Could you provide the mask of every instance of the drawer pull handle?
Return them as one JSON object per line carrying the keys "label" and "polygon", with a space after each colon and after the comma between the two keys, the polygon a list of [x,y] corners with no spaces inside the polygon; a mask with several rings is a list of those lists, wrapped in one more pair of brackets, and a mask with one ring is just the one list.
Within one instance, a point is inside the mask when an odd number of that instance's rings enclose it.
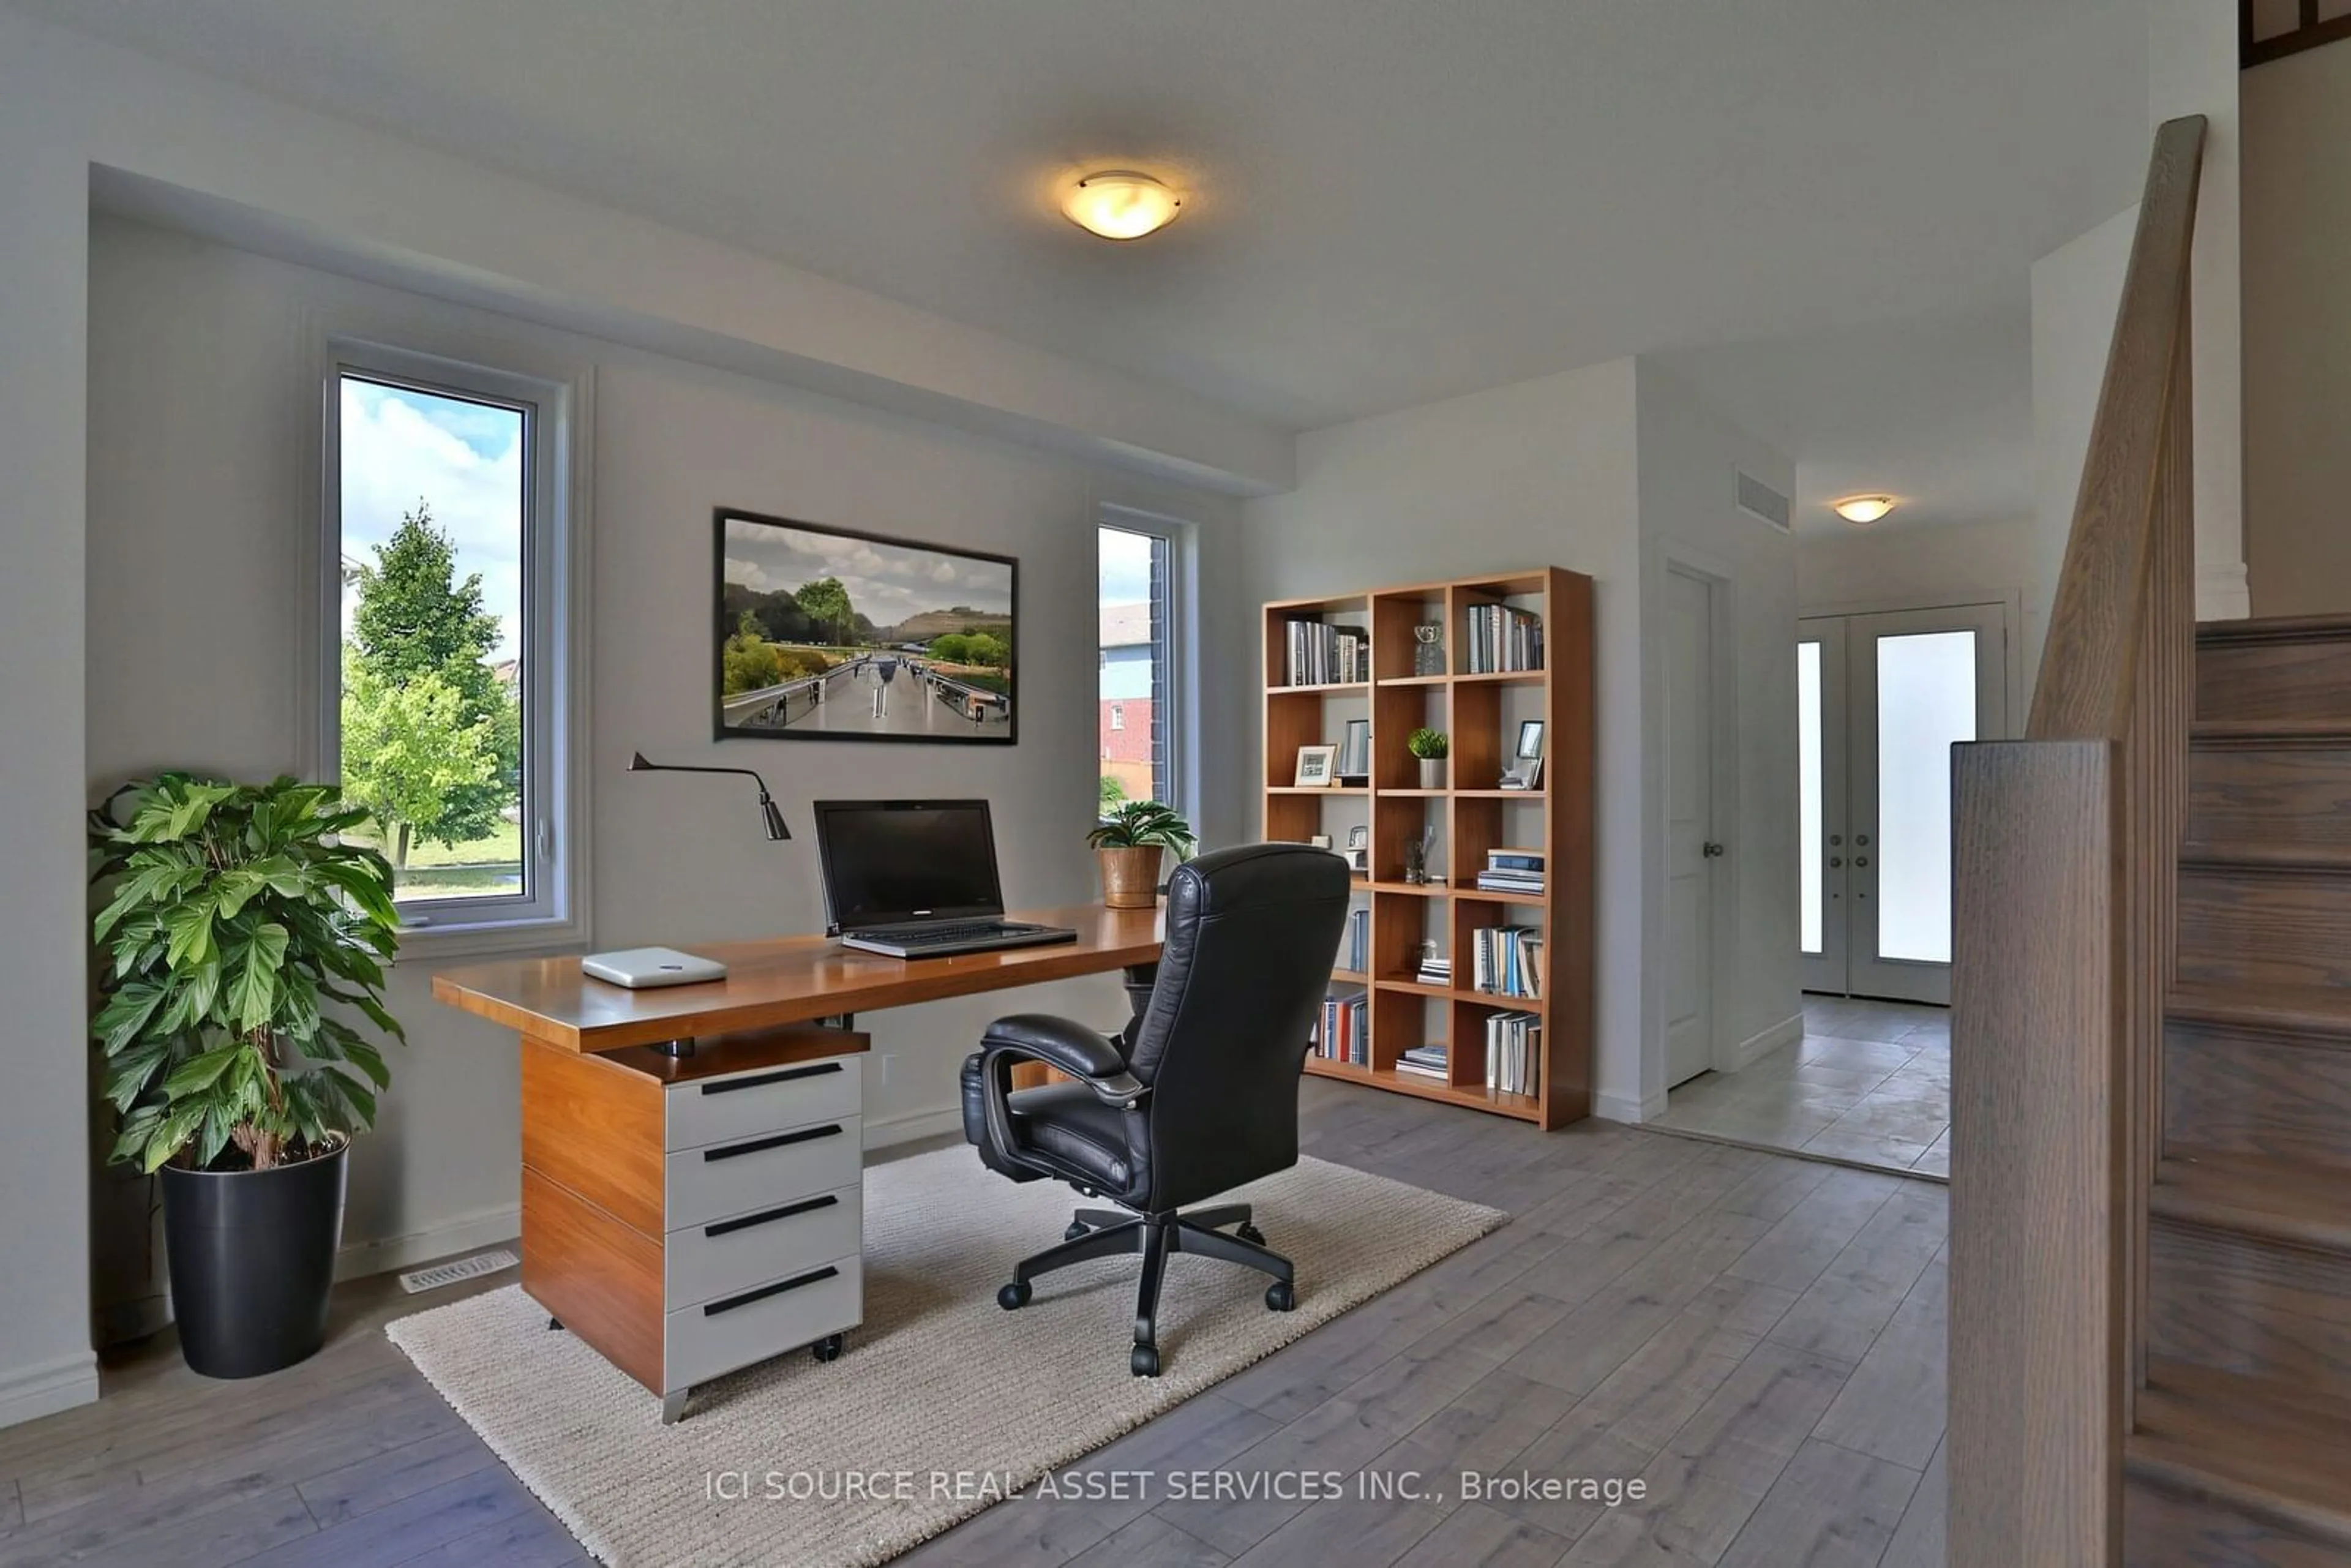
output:
{"label": "drawer pull handle", "polygon": [[840,1061],[832,1061],[814,1065],[783,1070],[741,1078],[705,1083],[700,1086],[700,1093],[707,1096],[841,1072],[845,1069]]}
{"label": "drawer pull handle", "polygon": [[769,1298],[776,1295],[836,1277],[839,1271],[835,1266],[829,1265],[821,1269],[722,1300],[705,1304],[702,1309],[705,1316],[713,1316]]}
{"label": "drawer pull handle", "polygon": [[712,1162],[774,1149],[841,1134],[843,1129],[839,1124],[809,1128],[760,1139],[707,1150],[704,1154],[705,1162]]}
{"label": "drawer pull handle", "polygon": [[826,1194],[819,1197],[787,1206],[706,1225],[704,1228],[705,1237],[714,1239],[745,1229],[801,1215],[833,1206],[839,1202],[837,1195]]}

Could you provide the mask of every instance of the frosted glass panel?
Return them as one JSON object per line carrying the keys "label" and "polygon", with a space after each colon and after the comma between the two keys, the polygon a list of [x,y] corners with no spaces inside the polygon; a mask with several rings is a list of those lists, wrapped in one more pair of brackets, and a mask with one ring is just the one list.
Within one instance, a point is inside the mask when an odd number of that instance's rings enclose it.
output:
{"label": "frosted glass panel", "polygon": [[1878,808],[1877,882],[1880,957],[1947,964],[1950,957],[1950,745],[1976,738],[1976,633],[1971,630],[1877,638]]}
{"label": "frosted glass panel", "polygon": [[1801,952],[1811,956],[1823,951],[1823,873],[1824,849],[1823,821],[1823,745],[1821,690],[1821,645],[1817,641],[1799,643],[1798,678]]}

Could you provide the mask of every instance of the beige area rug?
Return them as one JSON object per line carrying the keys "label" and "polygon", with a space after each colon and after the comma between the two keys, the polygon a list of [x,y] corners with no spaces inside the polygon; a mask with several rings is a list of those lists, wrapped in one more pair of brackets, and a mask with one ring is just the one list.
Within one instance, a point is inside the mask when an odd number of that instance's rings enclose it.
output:
{"label": "beige area rug", "polygon": [[1298,1309],[1277,1314],[1263,1306],[1264,1276],[1238,1267],[1182,1255],[1170,1260],[1157,1322],[1164,1375],[1134,1379],[1127,1367],[1139,1259],[1100,1260],[1039,1280],[1029,1306],[1007,1313],[994,1301],[1016,1260],[1057,1242],[1079,1198],[1057,1181],[1015,1185],[983,1169],[973,1151],[957,1147],[876,1166],[865,1172],[865,1322],[831,1364],[797,1352],[699,1388],[683,1423],[663,1428],[656,1399],[572,1336],[547,1330],[545,1312],[516,1286],[402,1319],[386,1331],[463,1417],[596,1556],[611,1565],[789,1564],[800,1568],[882,1563],[1273,1352],[1506,1222],[1503,1213],[1315,1159],[1230,1196],[1256,1206],[1256,1223],[1297,1268]]}

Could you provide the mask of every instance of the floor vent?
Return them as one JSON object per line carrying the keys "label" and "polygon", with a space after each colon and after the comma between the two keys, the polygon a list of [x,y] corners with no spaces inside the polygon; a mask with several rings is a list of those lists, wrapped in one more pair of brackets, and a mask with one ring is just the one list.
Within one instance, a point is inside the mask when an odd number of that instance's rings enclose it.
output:
{"label": "floor vent", "polygon": [[1785,532],[1792,531],[1792,500],[1764,483],[1741,471],[1736,471],[1736,503],[1740,510]]}
{"label": "floor vent", "polygon": [[438,1289],[515,1267],[519,1260],[511,1250],[498,1249],[453,1262],[400,1274],[399,1282],[404,1292],[414,1293]]}

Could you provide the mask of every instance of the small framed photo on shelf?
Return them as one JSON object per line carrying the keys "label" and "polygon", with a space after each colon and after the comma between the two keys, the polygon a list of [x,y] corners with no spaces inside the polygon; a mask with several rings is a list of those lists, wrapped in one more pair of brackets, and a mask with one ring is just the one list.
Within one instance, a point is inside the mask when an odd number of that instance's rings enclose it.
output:
{"label": "small framed photo on shelf", "polygon": [[1530,790],[1539,788],[1541,773],[1545,725],[1543,720],[1531,719],[1520,722],[1511,760],[1499,783],[1501,789]]}
{"label": "small framed photo on shelf", "polygon": [[1331,743],[1299,747],[1297,753],[1294,784],[1300,788],[1329,788],[1335,782],[1335,759],[1338,747]]}
{"label": "small framed photo on shelf", "polygon": [[1357,873],[1368,873],[1369,830],[1366,824],[1355,824],[1349,829],[1345,847],[1345,857],[1351,868]]}

